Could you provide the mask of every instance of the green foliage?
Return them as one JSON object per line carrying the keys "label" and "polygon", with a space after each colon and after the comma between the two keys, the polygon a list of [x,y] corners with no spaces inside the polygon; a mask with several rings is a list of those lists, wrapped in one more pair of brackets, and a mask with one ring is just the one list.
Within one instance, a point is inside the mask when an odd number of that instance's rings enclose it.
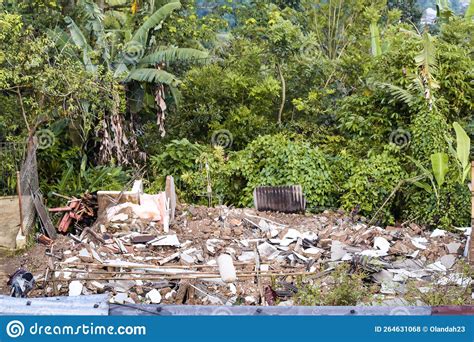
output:
{"label": "green foliage", "polygon": [[223,149],[220,146],[203,152],[196,161],[196,169],[182,175],[183,185],[186,190],[187,200],[195,203],[206,204],[210,206],[222,204],[226,204],[229,198],[233,200],[232,190],[228,188],[229,184],[229,174]]}
{"label": "green foliage", "polygon": [[196,161],[203,151],[205,147],[198,144],[191,143],[186,139],[182,139],[180,140],[174,140],[165,146],[164,151],[160,154],[151,157],[152,168],[155,172],[154,177],[159,185],[164,186],[165,182],[166,176],[171,175],[175,178],[176,182],[179,183],[183,174],[190,171],[197,169],[196,165]]}
{"label": "green foliage", "polygon": [[442,153],[435,153],[431,155],[431,163],[434,176],[438,185],[438,187],[441,187],[445,181],[445,177],[448,172],[449,167],[448,162],[449,156],[445,153],[440,152]]}
{"label": "green foliage", "polygon": [[226,188],[227,185],[226,162],[222,148],[211,148],[194,143],[190,143],[187,139],[175,140],[165,146],[165,150],[161,154],[151,157],[153,176],[153,182],[151,183],[150,190],[155,191],[163,189],[167,175],[172,175],[175,179],[180,197],[183,201],[205,204],[217,204],[224,199],[224,195],[228,196],[229,192]]}
{"label": "green foliage", "polygon": [[[467,178],[471,157],[469,136],[473,137],[473,22],[468,9],[465,19],[453,2],[438,1],[440,16],[436,24],[420,33],[409,21],[416,21],[420,14],[414,1],[250,1],[242,5],[221,1],[202,12],[197,1],[138,1],[130,8],[130,0],[69,1],[32,0],[15,2],[15,6],[0,15],[0,140],[23,141],[34,128],[51,130],[54,134],[53,144],[38,154],[43,189],[60,189],[71,193],[97,187],[91,178],[106,179],[118,187],[124,178],[113,170],[102,171],[115,165],[136,165],[147,154],[153,156],[148,164],[151,191],[162,189],[165,175],[172,174],[177,180],[180,196],[185,201],[212,204],[250,205],[253,187],[260,185],[302,184],[310,207],[339,206],[349,210],[359,205],[363,215],[372,216],[383,205],[380,217],[384,223],[400,219],[448,227],[468,224],[468,200]],[[224,149],[211,147],[216,132],[227,129],[232,136],[232,145]],[[405,132],[409,144],[396,148],[389,144],[397,132]]]}
{"label": "green foliage", "polygon": [[[367,159],[359,161],[355,167],[351,176],[343,186],[344,195],[341,198],[341,203],[344,208],[350,210],[359,205],[362,214],[368,216],[372,216],[382,205],[392,192],[402,180],[408,177],[402,166],[399,157],[393,152],[386,150],[381,153],[370,155]],[[393,204],[384,208],[383,222],[393,223],[394,219],[392,212],[393,212]]]}
{"label": "green foliage", "polygon": [[239,149],[243,148],[256,137],[260,134],[267,134],[272,132],[276,116],[278,98],[280,90],[280,85],[273,74],[273,71],[265,66],[266,62],[261,48],[239,40],[234,42],[228,49],[227,59],[222,63],[193,68],[185,77],[181,88],[183,93],[183,105],[179,110],[179,115],[168,118],[170,125],[170,134],[184,137],[205,143],[210,143],[213,132],[219,129],[227,129],[233,134],[234,140],[233,148]]}
{"label": "green foliage", "polygon": [[444,116],[440,113],[436,111],[424,111],[413,118],[413,122],[410,128],[411,136],[411,142],[409,147],[411,151],[411,155],[416,159],[420,161],[425,165],[428,165],[431,155],[435,153],[448,152],[448,144],[445,137],[449,135],[449,127]]}
{"label": "green foliage", "polygon": [[371,42],[371,51],[373,56],[376,57],[381,55],[382,53],[380,38],[380,34],[379,29],[377,25],[377,21],[375,19],[371,22],[370,26]]}
{"label": "green foliage", "polygon": [[456,135],[457,147],[455,152],[455,156],[458,163],[460,167],[460,175],[459,179],[461,184],[463,184],[469,174],[471,167],[469,160],[470,158],[470,139],[465,130],[456,122],[454,122],[453,125]]}
{"label": "green foliage", "polygon": [[249,206],[252,202],[252,193],[254,188],[258,186],[296,185],[298,184],[302,186],[309,207],[316,206],[327,206],[335,204],[335,200],[332,194],[333,186],[329,164],[326,158],[320,150],[297,137],[293,140],[282,134],[264,136],[257,138],[231,160],[231,168],[232,172],[243,179],[245,184],[239,204]]}
{"label": "green foliage", "polygon": [[327,284],[322,284],[322,282],[316,282],[315,284],[307,285],[297,292],[295,300],[298,305],[311,306],[351,306],[360,305],[363,300],[367,299],[370,293],[370,289],[364,284],[365,274],[361,273],[349,273],[349,265],[344,263],[337,266],[331,275],[331,279],[327,280]]}
{"label": "green foliage", "polygon": [[92,193],[101,190],[112,190],[119,191],[123,190],[130,179],[130,175],[120,167],[104,166],[77,170],[77,166],[73,165],[69,165],[63,172],[57,184],[49,186],[49,191],[69,196],[77,196],[86,192]]}
{"label": "green foliage", "polygon": [[452,169],[447,177],[447,181],[438,191],[438,193],[430,192],[415,186],[410,186],[403,192],[404,202],[405,204],[403,208],[402,217],[406,220],[410,220],[432,227],[441,227],[449,229],[454,226],[461,227],[469,226],[470,222],[470,194],[469,189],[466,185],[458,183],[452,175]]}
{"label": "green foliage", "polygon": [[461,286],[456,282],[460,281],[464,284],[468,284],[472,276],[472,272],[468,264],[460,261],[457,266],[459,269],[453,278],[457,281],[447,280],[451,278],[451,274],[445,275],[435,276],[433,280],[426,290],[422,292],[419,282],[415,281],[409,281],[407,284],[407,290],[403,297],[412,305],[419,305],[419,301],[429,306],[462,305],[470,305],[472,302],[472,288],[469,286]]}

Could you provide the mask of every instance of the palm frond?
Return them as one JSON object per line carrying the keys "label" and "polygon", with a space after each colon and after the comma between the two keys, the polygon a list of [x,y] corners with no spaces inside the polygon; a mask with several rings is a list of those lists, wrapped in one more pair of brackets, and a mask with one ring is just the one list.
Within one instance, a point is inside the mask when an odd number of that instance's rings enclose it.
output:
{"label": "palm frond", "polygon": [[381,55],[382,53],[380,38],[380,34],[378,26],[376,20],[373,20],[370,25],[371,43],[371,51],[373,56],[376,57]]}
{"label": "palm frond", "polygon": [[172,86],[169,87],[170,90],[176,105],[178,107],[180,106],[182,99],[182,94],[178,87]]}
{"label": "palm frond", "polygon": [[126,64],[122,61],[121,62],[117,62],[119,63],[115,66],[114,74],[114,78],[121,78],[123,74],[124,75],[128,75],[129,71],[129,70]]}
{"label": "palm frond", "polygon": [[142,58],[138,63],[147,64],[155,64],[163,62],[163,63],[170,64],[177,61],[187,61],[194,62],[202,64],[206,64],[209,60],[209,54],[208,52],[190,48],[181,48],[173,47],[154,52]]}
{"label": "palm frond", "polygon": [[91,72],[95,73],[97,69],[90,59],[89,54],[92,50],[84,35],[80,29],[76,24],[73,19],[69,17],[65,17],[65,21],[73,42],[74,44],[82,50],[82,55],[83,63],[86,69]]}
{"label": "palm frond", "polygon": [[143,46],[145,46],[148,38],[148,34],[150,30],[156,27],[162,23],[174,10],[181,8],[181,3],[178,1],[172,2],[163,6],[159,9],[153,14],[143,23],[141,27],[137,29],[132,39],[134,41],[139,43]]}
{"label": "palm frond", "polygon": [[96,44],[102,52],[102,58],[109,67],[110,61],[110,48],[107,41],[103,22],[105,17],[103,12],[99,6],[94,2],[90,0],[84,0],[80,2],[81,6],[81,11],[85,20],[85,29],[94,35],[96,39]]}
{"label": "palm frond", "polygon": [[415,63],[420,67],[424,69],[426,74],[430,76],[437,70],[437,66],[436,50],[433,41],[433,37],[427,32],[423,32],[422,38],[423,48],[419,54],[415,56]]}
{"label": "palm frond", "polygon": [[412,106],[416,101],[416,96],[412,94],[409,90],[401,88],[401,87],[388,83],[384,83],[376,82],[375,85],[383,89],[389,90],[392,96],[398,100],[399,100],[405,103],[409,106]]}
{"label": "palm frond", "polygon": [[67,16],[64,20],[65,20],[66,24],[71,36],[71,38],[75,45],[82,49],[86,49],[89,51],[93,50],[92,49],[88,43],[86,38],[81,30],[74,21],[73,19]]}
{"label": "palm frond", "polygon": [[79,57],[74,49],[72,49],[71,38],[67,33],[58,27],[54,29],[47,29],[47,35],[51,40],[54,44],[58,51],[56,55],[65,55],[69,57],[73,57],[79,59]]}
{"label": "palm frond", "polygon": [[157,83],[161,83],[175,87],[179,86],[179,80],[173,75],[163,70],[154,69],[148,68],[139,68],[131,71],[128,75],[125,81],[135,80],[136,81],[142,82]]}

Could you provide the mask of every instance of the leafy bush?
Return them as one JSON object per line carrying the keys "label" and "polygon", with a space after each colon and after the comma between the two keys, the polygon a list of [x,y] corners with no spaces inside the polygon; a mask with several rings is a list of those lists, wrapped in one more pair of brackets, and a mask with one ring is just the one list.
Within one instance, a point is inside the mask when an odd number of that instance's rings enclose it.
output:
{"label": "leafy bush", "polygon": [[333,187],[329,164],[326,158],[319,149],[302,140],[297,136],[293,141],[283,134],[260,136],[243,150],[237,153],[231,161],[231,169],[236,178],[241,177],[244,181],[244,187],[238,204],[246,206],[252,204],[252,193],[255,187],[260,186],[296,185],[301,184],[309,206],[325,206],[335,204],[335,199],[332,195]]}
{"label": "leafy bush", "polygon": [[452,226],[465,227],[470,225],[470,204],[471,198],[469,189],[466,185],[462,185],[449,177],[448,180],[439,190],[439,200],[434,193],[412,186],[403,194],[405,199],[404,209],[402,214],[405,220],[412,220],[418,223],[433,227],[451,228]]}
{"label": "leafy bush", "polygon": [[205,147],[198,144],[189,142],[186,138],[179,140],[174,140],[165,146],[165,150],[160,154],[151,157],[151,164],[152,174],[154,178],[152,183],[154,187],[159,189],[160,187],[164,186],[166,176],[172,175],[178,184],[181,180],[181,176],[185,173],[197,169],[196,161],[203,151]]}
{"label": "leafy bush", "polygon": [[124,189],[130,179],[129,173],[120,167],[108,166],[98,166],[85,169],[83,167],[79,170],[71,163],[68,168],[64,170],[62,176],[56,184],[49,186],[49,192],[56,192],[63,195],[73,196],[77,196],[86,192],[95,192],[101,190],[112,190],[119,191]]}
{"label": "leafy bush", "polygon": [[424,164],[428,163],[430,158],[431,154],[441,152],[447,152],[448,148],[448,145],[445,138],[449,133],[449,127],[443,115],[437,111],[433,110],[434,111],[425,111],[415,116],[412,124],[410,128],[411,134],[411,140],[410,147],[412,156],[416,159],[421,161]]}
{"label": "leafy bush", "polygon": [[166,145],[164,153],[151,157],[152,165],[151,170],[154,178],[148,190],[151,192],[156,192],[163,189],[165,182],[166,176],[171,175],[175,178],[177,189],[182,200],[193,203],[208,204],[215,204],[222,200],[223,197],[229,193],[225,189],[227,181],[224,176],[226,167],[223,149],[219,147],[214,148],[195,143],[191,143],[186,139],[176,140]]}
{"label": "leafy bush", "polygon": [[217,147],[204,151],[196,160],[196,167],[192,170],[186,172],[182,175],[183,187],[185,199],[191,202],[210,205],[222,204],[232,197],[232,192],[227,188],[230,180],[223,147]]}
{"label": "leafy bush", "polygon": [[[371,216],[382,206],[384,202],[398,185],[400,181],[407,178],[407,174],[402,167],[398,156],[388,148],[380,154],[373,154],[367,159],[361,160],[356,164],[352,175],[343,186],[344,195],[341,197],[342,207],[349,210],[359,205],[361,213],[367,216]],[[393,222],[394,218],[392,213],[393,205],[387,205],[383,210],[383,221],[389,222]]]}

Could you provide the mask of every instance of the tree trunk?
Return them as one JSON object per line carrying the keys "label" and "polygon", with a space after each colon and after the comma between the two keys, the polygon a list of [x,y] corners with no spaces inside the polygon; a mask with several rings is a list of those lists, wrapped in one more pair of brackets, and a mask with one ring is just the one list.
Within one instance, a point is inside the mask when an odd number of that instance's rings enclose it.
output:
{"label": "tree trunk", "polygon": [[279,75],[279,76],[281,83],[282,88],[281,91],[281,101],[280,110],[279,108],[277,123],[280,125],[282,122],[282,116],[286,100],[286,83],[281,67],[279,63],[276,64],[277,68]]}

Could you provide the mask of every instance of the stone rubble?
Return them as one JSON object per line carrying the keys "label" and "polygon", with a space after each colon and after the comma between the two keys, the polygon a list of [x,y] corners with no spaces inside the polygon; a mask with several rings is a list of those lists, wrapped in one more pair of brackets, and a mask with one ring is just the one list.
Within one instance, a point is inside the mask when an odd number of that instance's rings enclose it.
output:
{"label": "stone rubble", "polygon": [[[452,232],[439,229],[427,230],[412,223],[402,227],[389,226],[385,227],[368,226],[362,217],[351,218],[342,212],[326,212],[316,215],[305,215],[259,212],[252,209],[231,209],[223,206],[215,208],[188,206],[176,211],[176,216],[165,233],[161,224],[142,218],[130,210],[130,206],[121,204],[124,212],[117,210],[110,218],[96,224],[94,230],[98,238],[91,234],[81,236],[81,243],[72,238],[60,249],[52,247],[57,257],[51,257],[48,272],[37,277],[37,281],[43,281],[42,296],[65,295],[73,296],[96,293],[111,292],[111,301],[115,303],[190,304],[215,305],[259,305],[272,304],[266,299],[266,292],[279,297],[281,306],[292,302],[292,296],[299,290],[296,285],[298,277],[330,277],[331,270],[341,263],[351,264],[351,270],[364,271],[378,288],[377,296],[389,300],[396,299],[405,292],[406,283],[411,280],[419,282],[420,292],[434,282],[441,284],[455,283],[459,286],[468,286],[472,280],[463,277],[460,270],[463,250],[471,228]],[[227,272],[224,280],[217,260],[223,255],[235,269],[235,275]]]}

